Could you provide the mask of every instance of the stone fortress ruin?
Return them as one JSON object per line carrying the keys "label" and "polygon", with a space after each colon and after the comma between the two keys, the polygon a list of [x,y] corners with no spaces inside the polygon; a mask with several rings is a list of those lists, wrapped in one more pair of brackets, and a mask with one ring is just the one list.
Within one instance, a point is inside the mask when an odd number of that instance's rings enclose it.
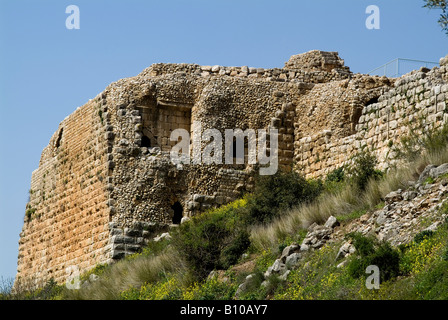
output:
{"label": "stone fortress ruin", "polygon": [[68,268],[76,266],[81,273],[100,263],[110,263],[138,251],[158,233],[204,210],[227,203],[252,190],[258,164],[188,164],[180,168],[170,161],[170,150],[178,142],[170,140],[171,131],[181,128],[191,132],[193,123],[201,122],[201,130],[218,129],[224,135],[224,129],[266,129],[268,133],[275,128],[278,132],[278,167],[285,170],[297,170],[308,178],[321,177],[348,162],[350,158],[366,146],[376,154],[382,170],[394,161],[393,146],[418,123],[424,128],[441,126],[448,118],[448,57],[441,59],[439,68],[418,70],[396,79],[352,73],[336,52],[315,51],[292,56],[283,68],[268,69],[247,67],[202,66],[194,64],[154,64],[135,77],[119,80],[63,120],[43,151],[38,168],[32,173],[30,199],[26,207],[23,229],[20,235],[17,279],[32,281],[37,286],[52,278],[61,283],[69,277]]}

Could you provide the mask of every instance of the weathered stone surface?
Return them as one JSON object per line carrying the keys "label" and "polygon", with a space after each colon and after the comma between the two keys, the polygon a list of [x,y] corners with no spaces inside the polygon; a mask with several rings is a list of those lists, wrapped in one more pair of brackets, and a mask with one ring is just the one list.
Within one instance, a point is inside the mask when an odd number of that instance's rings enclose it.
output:
{"label": "weathered stone surface", "polygon": [[235,297],[238,298],[241,294],[242,293],[246,290],[249,285],[254,277],[254,274],[251,274],[246,277],[244,282],[239,285],[235,293]]}
{"label": "weathered stone surface", "polygon": [[351,242],[345,242],[341,247],[338,252],[336,258],[336,260],[338,260],[342,259],[355,252],[356,250],[354,246],[353,246]]}
{"label": "weathered stone surface", "polygon": [[448,173],[448,164],[443,164],[439,166],[431,169],[429,174],[431,177],[435,179],[444,174]]}
{"label": "weathered stone surface", "polygon": [[287,258],[287,257],[294,253],[296,253],[300,251],[300,246],[296,244],[292,244],[292,245],[285,247],[282,252],[280,259],[284,264]]}
{"label": "weathered stone surface", "polygon": [[318,224],[314,223],[308,228],[308,232],[305,238],[300,246],[302,251],[310,250],[310,248],[314,249],[318,249],[322,247],[330,238],[331,234],[333,233],[333,229],[329,227],[317,225]]}
{"label": "weathered stone surface", "polygon": [[411,190],[409,191],[403,192],[402,196],[404,201],[405,200],[408,201],[413,199],[418,196],[418,193],[415,191]]}
{"label": "weathered stone surface", "polygon": [[391,192],[385,196],[385,202],[388,204],[394,203],[398,201],[402,200],[402,193],[400,189],[399,191],[395,191]]}
{"label": "weathered stone surface", "polygon": [[154,241],[157,242],[163,240],[170,240],[172,238],[170,234],[168,233],[162,233],[162,234],[154,238]]}
{"label": "weathered stone surface", "polygon": [[337,217],[331,216],[327,219],[327,220],[324,226],[324,227],[329,228],[333,228],[340,224],[339,223],[336,218]]}
{"label": "weathered stone surface", "polygon": [[340,58],[336,52],[324,52],[315,50],[305,54],[301,54],[292,56],[289,61],[285,63],[285,68],[290,69],[297,69],[314,71],[315,70],[323,70],[330,71],[336,68],[347,70],[348,68],[344,66],[344,61]]}
{"label": "weathered stone surface", "polygon": [[286,268],[289,269],[294,268],[298,263],[301,257],[301,254],[296,252],[293,253],[286,257],[285,264]]}
{"label": "weathered stone surface", "polygon": [[287,281],[286,280],[288,276],[291,271],[290,270],[286,270],[283,274],[279,276],[279,279],[283,281]]}
{"label": "weathered stone surface", "polygon": [[265,279],[266,278],[269,278],[272,274],[281,275],[287,270],[286,265],[279,259],[278,259],[272,264],[274,265],[270,266],[264,274]]}
{"label": "weathered stone surface", "polygon": [[183,217],[181,220],[181,224],[187,222],[191,220],[189,217]]}
{"label": "weathered stone surface", "polygon": [[384,224],[387,220],[387,212],[383,211],[380,211],[377,216],[376,222],[379,226],[380,225]]}
{"label": "weathered stone surface", "polygon": [[417,181],[418,184],[422,184],[430,175],[432,169],[436,168],[436,166],[431,164],[425,167],[425,168],[420,175],[418,180]]}

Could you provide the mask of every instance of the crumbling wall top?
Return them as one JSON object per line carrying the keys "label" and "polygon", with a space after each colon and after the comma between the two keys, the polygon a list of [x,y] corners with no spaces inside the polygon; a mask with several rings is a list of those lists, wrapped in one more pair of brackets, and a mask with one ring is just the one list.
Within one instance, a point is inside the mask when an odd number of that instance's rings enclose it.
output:
{"label": "crumbling wall top", "polygon": [[328,52],[317,50],[313,50],[302,54],[293,55],[285,64],[285,69],[298,69],[306,71],[318,71],[320,70],[329,72],[335,69],[343,69],[349,71],[348,67],[344,66],[344,60],[340,58],[338,52]]}

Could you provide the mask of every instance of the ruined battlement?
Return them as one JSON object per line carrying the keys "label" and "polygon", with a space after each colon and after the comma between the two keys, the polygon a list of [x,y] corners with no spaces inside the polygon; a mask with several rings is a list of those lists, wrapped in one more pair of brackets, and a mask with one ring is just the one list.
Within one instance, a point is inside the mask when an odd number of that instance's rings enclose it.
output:
{"label": "ruined battlement", "polygon": [[[439,126],[448,119],[446,106],[448,93],[446,58],[441,60],[441,67],[430,70],[423,69],[397,79],[357,74],[353,74],[336,52],[323,52],[317,50],[291,57],[284,67],[270,69],[247,67],[202,66],[194,64],[154,64],[135,76],[112,83],[99,94],[62,121],[42,154],[39,166],[32,174],[30,196],[20,237],[17,279],[27,280],[39,285],[52,278],[61,283],[71,274],[67,270],[75,265],[81,273],[100,263],[110,263],[138,251],[159,232],[180,223],[182,219],[234,200],[252,188],[259,164],[248,164],[248,144],[244,145],[245,163],[191,163],[178,166],[170,161],[170,151],[177,142],[170,139],[173,130],[182,129],[194,135],[196,123],[200,123],[199,133],[213,128],[223,135],[226,129],[278,131],[278,167],[285,170],[298,170],[308,177],[321,177],[350,161],[350,157],[367,145],[377,156],[383,169],[395,161],[391,146],[407,133],[417,116],[425,126]],[[199,143],[199,150],[205,150],[208,142],[204,138]]]}
{"label": "ruined battlement", "polygon": [[344,61],[340,59],[337,52],[326,52],[315,50],[306,53],[292,56],[285,64],[284,68],[276,68],[268,69],[245,66],[235,67],[227,67],[218,65],[212,66],[202,66],[195,64],[167,64],[161,63],[155,64],[144,70],[139,76],[158,76],[170,74],[178,75],[182,76],[188,74],[196,75],[204,77],[217,76],[226,76],[270,81],[291,82],[321,83],[336,80],[348,79],[352,74],[348,66],[344,66]]}

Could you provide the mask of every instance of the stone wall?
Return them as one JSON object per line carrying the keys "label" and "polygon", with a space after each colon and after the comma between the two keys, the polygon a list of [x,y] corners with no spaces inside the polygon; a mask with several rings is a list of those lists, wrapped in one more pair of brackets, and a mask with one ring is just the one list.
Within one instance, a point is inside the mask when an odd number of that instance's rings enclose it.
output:
{"label": "stone wall", "polygon": [[[430,70],[425,68],[410,73],[395,80],[373,77],[368,79],[363,76],[358,80],[366,81],[369,86],[367,95],[359,95],[357,91],[361,84],[356,82],[356,75],[349,83],[347,89],[336,98],[326,104],[332,109],[337,106],[334,112],[341,112],[340,104],[356,107],[362,106],[360,115],[356,121],[345,122],[353,127],[353,131],[348,127],[344,127],[344,122],[324,123],[327,118],[324,113],[315,115],[317,120],[298,121],[297,126],[302,127],[319,128],[311,134],[304,134],[303,130],[296,131],[295,148],[295,162],[298,168],[303,171],[308,178],[315,177],[323,177],[330,172],[350,162],[351,158],[365,147],[374,152],[379,161],[379,168],[384,170],[396,162],[395,147],[399,146],[402,138],[408,136],[411,130],[416,134],[440,127],[448,120],[447,100],[448,102],[447,66],[445,59],[441,59],[441,67]],[[334,86],[342,86],[346,81],[322,84],[323,89],[314,96],[314,101],[305,105],[319,105],[319,101],[325,105],[325,98],[329,95],[333,96],[339,92]],[[375,85],[375,81],[385,83],[389,82],[394,85],[389,91],[384,87]],[[305,101],[310,102],[309,95],[304,97]]]}
{"label": "stone wall", "polygon": [[295,123],[295,147],[294,151],[295,167],[309,177],[325,176],[330,171],[345,163],[350,156],[356,152],[357,135],[357,126],[365,107],[375,101],[385,92],[392,88],[394,81],[383,77],[360,75],[355,75],[350,79],[321,84],[317,84],[306,94],[302,96],[297,105]]}
{"label": "stone wall", "polygon": [[[172,130],[185,128],[193,138],[190,150],[194,150],[193,124],[201,123],[201,134],[208,129],[217,129],[224,139],[226,129],[265,129],[270,134],[274,128],[279,132],[278,151],[280,169],[298,170],[308,177],[321,177],[344,164],[366,144],[376,152],[384,168],[394,156],[389,150],[406,130],[408,122],[413,123],[415,118],[423,119],[425,124],[439,125],[444,120],[447,99],[446,66],[432,70],[420,70],[397,80],[365,75],[353,75],[335,52],[312,51],[304,54],[292,56],[283,68],[266,69],[249,67],[200,66],[193,64],[154,64],[136,76],[112,83],[100,94],[63,121],[43,152],[39,167],[32,175],[30,196],[20,241],[17,279],[21,278],[40,285],[51,278],[62,283],[67,277],[66,267],[76,266],[82,273],[99,263],[109,263],[137,252],[157,234],[180,223],[181,219],[229,202],[252,190],[259,164],[226,164],[223,157],[221,164],[172,164],[169,153],[174,142],[169,140]],[[201,141],[198,149],[203,152],[208,141]],[[245,148],[247,160],[248,144]]]}
{"label": "stone wall", "polygon": [[66,268],[77,266],[81,271],[106,261],[109,238],[107,206],[106,204],[107,196],[103,187],[107,176],[105,152],[104,125],[101,121],[96,103],[90,102],[77,110],[63,121],[43,152],[38,169],[33,172],[31,181],[30,200],[27,206],[23,229],[20,235],[17,278],[31,285],[40,285],[51,277],[60,282],[68,276]]}
{"label": "stone wall", "polygon": [[291,56],[290,60],[286,62],[284,68],[258,68],[246,66],[238,66],[229,67],[217,65],[213,66],[202,66],[194,64],[155,64],[144,70],[140,75],[143,76],[158,76],[168,74],[175,74],[180,75],[193,74],[206,78],[214,75],[227,76],[240,78],[264,79],[269,81],[286,82],[320,83],[350,78],[351,73],[349,67],[344,66],[344,60],[340,59],[337,52],[326,52],[315,50],[305,53]]}
{"label": "stone wall", "polygon": [[[107,117],[111,127],[110,141],[112,146],[108,159],[113,162],[108,188],[111,192],[109,203],[115,236],[111,241],[114,259],[134,252],[157,232],[175,223],[175,212],[173,208],[176,204],[182,208],[182,217],[188,217],[210,208],[232,201],[253,188],[253,176],[258,173],[253,165],[243,164],[226,164],[223,155],[222,164],[209,165],[199,164],[185,165],[180,169],[171,163],[168,152],[174,143],[168,141],[172,130],[179,128],[189,130],[193,140],[192,124],[198,121],[201,125],[201,134],[208,129],[218,129],[224,138],[226,129],[262,129],[277,128],[280,134],[279,141],[280,166],[292,169],[294,107],[291,102],[311,87],[302,83],[273,81],[267,78],[237,77],[212,73],[206,77],[197,73],[194,65],[184,65],[184,73],[174,66],[170,69],[163,65],[165,71],[156,73],[146,70],[136,77],[110,85],[103,94],[108,111]],[[150,222],[152,231],[143,233],[140,225]],[[199,148],[202,152],[208,141],[202,141]],[[138,236],[126,236],[127,232]]]}

